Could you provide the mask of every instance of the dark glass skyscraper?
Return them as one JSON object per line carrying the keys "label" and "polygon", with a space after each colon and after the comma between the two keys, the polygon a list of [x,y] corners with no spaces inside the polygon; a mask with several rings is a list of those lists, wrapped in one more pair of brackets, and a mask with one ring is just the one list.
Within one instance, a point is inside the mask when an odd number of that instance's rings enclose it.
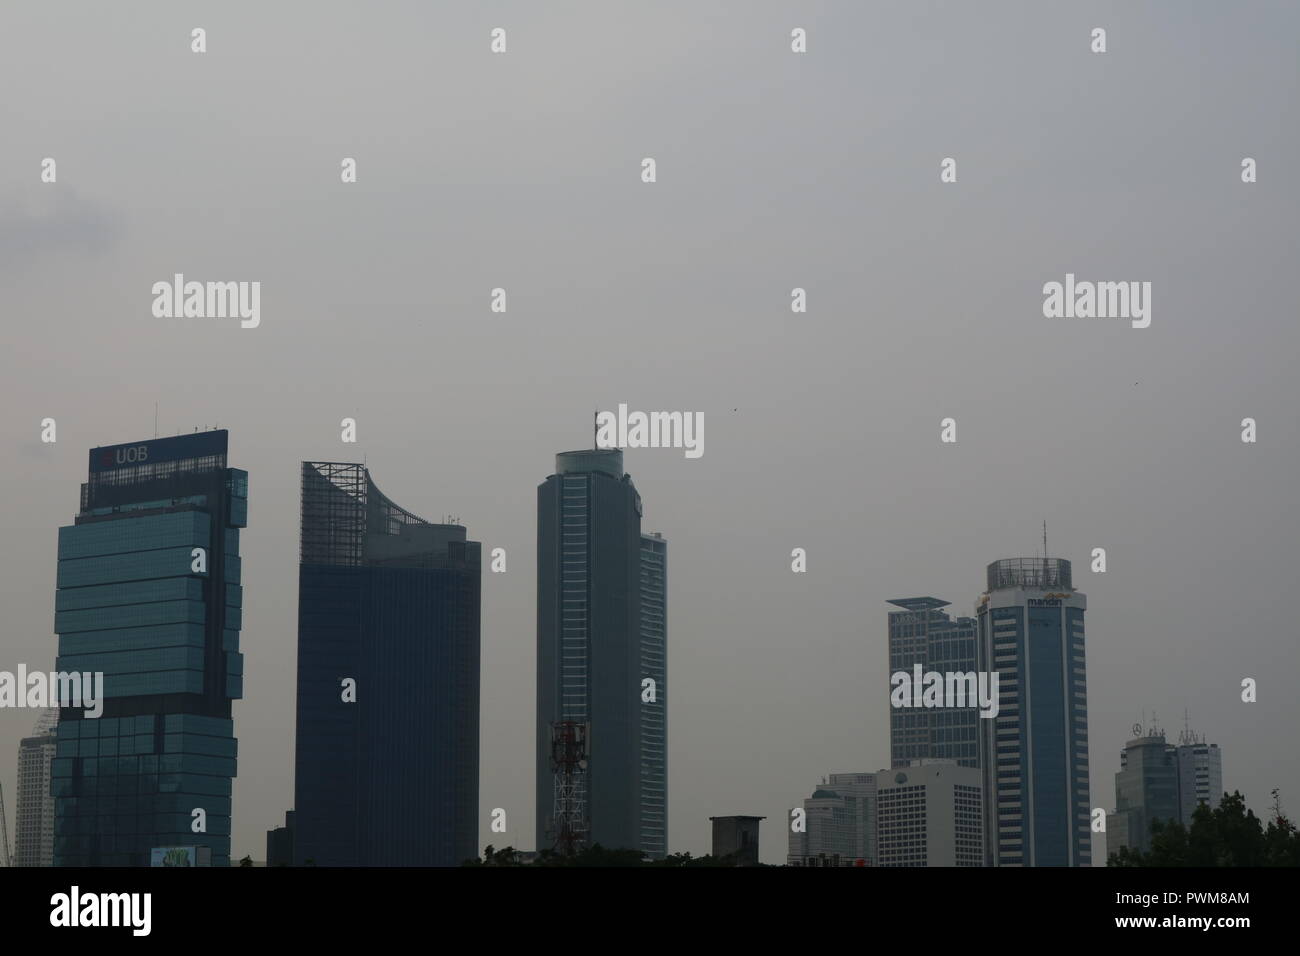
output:
{"label": "dark glass skyscraper", "polygon": [[469,541],[464,526],[427,523],[383,496],[362,464],[303,462],[302,470],[296,765],[293,849],[295,863],[325,866],[449,866],[477,856],[480,660],[480,543]]}
{"label": "dark glass skyscraper", "polygon": [[[660,537],[641,535],[642,502],[617,448],[563,452],[556,457],[556,471],[538,487],[538,546],[536,835],[538,848],[552,848],[560,838],[559,814],[576,830],[576,843],[639,850],[656,857],[666,850],[666,542]],[[566,778],[553,765],[552,730],[558,724],[586,728],[586,751]],[[653,702],[650,698],[646,677],[655,681]]]}
{"label": "dark glass skyscraper", "polygon": [[[58,672],[104,673],[104,702],[99,718],[73,706],[62,708],[51,775],[55,807],[54,865],[83,866],[148,866],[152,847],[207,845],[213,866],[229,865],[232,778],[237,774],[231,701],[242,696],[240,533],[247,516],[247,472],[226,467],[227,431],[212,431],[92,449],[76,524],[59,529],[55,630],[59,635]],[[197,808],[204,811],[207,832],[194,832]]]}
{"label": "dark glass skyscraper", "polygon": [[1115,776],[1115,808],[1106,824],[1107,855],[1117,853],[1122,846],[1145,852],[1150,849],[1152,822],[1158,820],[1168,823],[1180,821],[1179,769],[1177,748],[1168,745],[1162,732],[1151,730],[1146,735],[1129,740],[1121,754],[1121,769]]}
{"label": "dark glass skyscraper", "polygon": [[[651,857],[661,858],[667,854],[666,692],[667,542],[660,533],[642,533],[640,570],[641,586],[640,647],[642,694],[640,713],[640,847]],[[649,700],[646,679],[653,680],[654,695]]]}
{"label": "dark glass skyscraper", "polygon": [[1091,866],[1087,697],[1084,633],[1085,595],[1073,589],[1070,562],[1062,559],[1020,558],[996,561],[987,567],[987,590],[977,602],[979,671],[999,673],[999,714],[994,718],[980,719],[980,766],[983,770],[986,861],[995,866]]}
{"label": "dark glass skyscraper", "polygon": [[[902,610],[890,611],[888,617],[890,675],[903,671],[911,676],[917,663],[927,672],[967,673],[976,671],[976,620],[965,616],[954,620],[942,609],[950,603],[933,597],[917,597],[889,601]],[[966,767],[978,767],[978,727],[982,719],[976,707],[916,708],[897,708],[890,705],[891,767],[906,767],[916,760],[951,759]]]}

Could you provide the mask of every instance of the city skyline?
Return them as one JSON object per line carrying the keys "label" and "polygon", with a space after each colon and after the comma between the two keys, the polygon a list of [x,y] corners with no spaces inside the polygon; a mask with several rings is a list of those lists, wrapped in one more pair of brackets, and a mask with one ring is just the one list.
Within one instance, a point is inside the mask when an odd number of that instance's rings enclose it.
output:
{"label": "city skyline", "polygon": [[[890,761],[884,610],[899,595],[938,595],[971,617],[990,560],[1038,553],[1042,520],[1088,597],[1089,805],[1110,808],[1119,749],[1144,710],[1191,715],[1227,755],[1225,783],[1261,814],[1279,787],[1284,811],[1300,807],[1300,764],[1285,755],[1300,706],[1284,681],[1300,671],[1293,608],[1300,424],[1296,419],[1294,253],[1299,186],[1287,166],[1300,147],[1293,5],[1105,4],[1086,10],[1053,4],[937,5],[922,19],[908,4],[665,3],[650,5],[394,5],[385,16],[353,5],[231,6],[198,16],[147,1],[129,20],[100,5],[8,4],[0,12],[0,78],[27,92],[0,105],[0,445],[7,450],[0,561],[0,669],[53,667],[57,530],[74,512],[88,447],[220,424],[251,484],[244,559],[244,696],[235,706],[234,855],[257,857],[293,802],[300,462],[369,462],[390,497],[429,519],[458,515],[485,550],[505,549],[507,572],[483,572],[479,844],[535,843],[536,485],[559,451],[591,444],[593,410],[676,410],[708,419],[700,458],[676,448],[629,448],[624,463],[645,495],[645,523],[670,541],[668,849],[708,852],[711,815],[765,815],[764,863],[781,862],[788,849],[779,824],[824,773],[874,771]],[[1044,315],[1043,285],[1066,278],[1150,282],[1149,322]],[[179,274],[196,281],[260,282],[259,321],[155,315],[153,285]],[[31,711],[0,707],[0,774],[12,836],[18,742],[31,731]],[[492,55],[488,31],[509,28],[510,53]],[[1110,52],[1090,53],[1089,30],[1106,26]],[[190,53],[189,30],[208,27],[208,52]],[[808,53],[790,52],[792,28],[807,29]],[[58,182],[40,181],[43,158],[58,159]],[[357,182],[339,181],[343,158],[356,158]],[[1242,158],[1258,160],[1258,181],[1242,182]],[[645,157],[658,160],[656,183],[639,178]],[[1241,442],[1244,418],[1258,421],[1258,441]],[[1245,678],[1259,681],[1256,703],[1240,699]],[[793,549],[806,550],[807,573],[791,572]],[[956,158],[957,180],[940,181],[944,157]],[[807,312],[791,311],[792,289],[806,290]],[[494,808],[506,810],[505,833],[488,829]]]}
{"label": "city skyline", "polygon": [[[304,462],[300,464],[303,471],[302,505],[304,509],[303,536],[301,546],[303,556],[311,556],[313,561],[351,558],[346,563],[375,561],[380,565],[392,565],[403,561],[402,554],[421,550],[420,540],[406,541],[408,536],[426,527],[435,533],[428,541],[433,542],[438,535],[464,538],[465,528],[459,524],[428,524],[392,503],[374,487],[367,469],[360,464],[346,465],[336,463]],[[322,526],[309,537],[307,533],[307,510],[312,496],[308,494],[309,478],[319,474],[333,476],[327,479],[332,487],[339,484],[351,486],[339,476],[348,468],[363,476],[362,480],[370,486],[370,495],[360,495],[362,513],[374,516],[368,521],[384,527],[403,528],[400,540],[395,538],[393,544],[371,545],[372,536],[364,531],[367,521],[343,521],[343,532],[349,532],[351,544],[342,541],[343,533],[330,530],[338,521],[338,508],[311,505],[314,514],[334,516],[329,527]],[[952,619],[940,609],[948,604],[935,598],[891,599],[888,603],[905,611],[890,611],[887,639],[882,642],[882,648],[887,651],[891,671],[898,662],[900,653],[924,662],[927,667],[941,666],[905,643],[912,632],[903,627],[919,614],[939,623],[933,633],[924,628],[918,631],[925,641],[934,638],[938,640],[976,638],[973,619],[967,618]],[[986,567],[986,590],[973,607],[980,614],[998,605],[997,601],[989,603],[988,596],[1009,588],[1012,593],[1012,607],[1019,601],[1024,601],[1023,593],[1026,588],[1035,593],[1047,590],[1065,588],[1070,593],[1071,570],[1069,562],[1062,559],[1045,559],[1039,558],[999,559]],[[181,436],[180,443],[175,439],[151,439],[114,446],[99,446],[90,450],[91,467],[109,468],[112,455],[116,450],[119,459],[111,465],[115,471],[148,470],[147,478],[156,472],[175,473],[175,468],[166,462],[180,455],[191,455],[197,452],[181,451],[186,445],[185,439],[191,436]],[[635,512],[639,520],[642,509],[641,497],[630,481],[630,474],[623,473],[622,460],[625,453],[623,449],[591,449],[561,453],[556,456],[557,472],[550,480],[557,480],[566,473],[588,481],[607,472],[610,479],[622,477],[635,501]],[[635,536],[638,560],[629,565],[638,585],[637,592],[640,596],[636,603],[638,624],[630,625],[629,638],[634,634],[640,635],[639,643],[629,642],[629,651],[635,651],[640,665],[644,668],[645,660],[646,619],[643,612],[647,599],[653,603],[664,600],[664,592],[653,587],[647,592],[647,566],[645,561],[647,545],[652,551],[657,547],[666,548],[666,542],[658,532],[638,532]],[[182,471],[168,481],[190,481],[184,469],[194,469],[194,462],[202,462],[201,467],[219,467],[224,463],[227,433],[223,431],[201,431],[193,435],[198,452],[213,452],[212,458],[181,462]],[[111,504],[110,508],[101,508],[97,514],[111,510],[116,517],[120,506],[123,511],[122,517],[127,517],[142,507],[134,501],[140,495],[134,491],[130,482],[124,485],[115,479],[102,486],[112,491],[112,502],[129,503],[125,505]],[[1218,762],[1218,746],[1207,747],[1202,738],[1191,736],[1185,730],[1176,749],[1198,751],[1197,760],[1203,762],[1206,758],[1198,752],[1205,749],[1213,753],[1216,767]],[[968,664],[969,651],[961,645],[953,646],[944,645],[938,654],[954,666]],[[242,504],[247,493],[247,473],[236,471],[242,477],[233,485],[239,498],[234,521],[246,521],[246,505]],[[155,442],[164,450],[164,454],[153,456],[164,463],[144,465],[145,453],[141,452],[140,462],[130,459],[129,450],[150,449]],[[1204,790],[1208,779],[1204,770],[1199,770],[1199,777],[1191,783],[1193,794]],[[936,752],[940,761],[953,758],[956,752],[951,752],[943,747]],[[544,778],[539,775],[536,782],[539,789],[551,786],[550,774]],[[1018,692],[1014,687],[1010,691],[1003,689],[1003,701],[1014,699]],[[83,503],[95,505],[95,495],[93,491],[88,498],[83,489]],[[1030,609],[1041,616],[1045,613],[1062,613],[1057,609]],[[991,649],[982,647],[979,653],[980,660],[988,660]],[[659,608],[651,612],[662,624],[664,608]],[[153,514],[148,508],[165,502],[145,502],[145,514]],[[190,499],[173,499],[173,506],[179,501],[183,510]],[[154,485],[144,485],[151,495],[159,479],[154,479]],[[832,773],[831,778],[855,776],[852,774]],[[1105,851],[1098,855],[1098,865],[1104,865]],[[911,765],[911,759],[906,763],[895,761],[896,768]],[[546,481],[537,489],[540,497],[547,486]],[[929,751],[920,755],[923,762],[929,762]],[[1113,843],[1115,835],[1098,834]],[[664,852],[679,852],[669,843]],[[1066,594],[1056,593],[1047,597],[1063,598]],[[323,487],[326,479],[312,478]],[[477,556],[478,542],[470,542]],[[480,839],[480,847],[493,841]],[[400,534],[395,529],[380,534]],[[366,557],[376,546],[379,550],[368,558]],[[608,467],[600,463],[607,459],[612,463]],[[992,855],[992,846],[986,843],[986,850]],[[664,578],[661,554],[661,569],[658,573]],[[325,588],[329,591],[336,589],[336,584]],[[1077,641],[1081,634],[1081,630],[1073,635]],[[302,858],[302,852],[295,852],[295,858]],[[992,819],[991,811],[987,811],[986,819]],[[539,720],[537,725],[539,732],[543,725]],[[451,858],[447,858],[442,865],[447,865]],[[211,484],[202,480],[200,475],[200,484]],[[356,528],[362,529],[358,538]],[[1078,598],[1082,601],[1083,595],[1078,593]],[[903,643],[895,645],[901,637]],[[345,556],[341,549],[349,551]],[[166,489],[177,490],[168,485]],[[1183,795],[1183,801],[1190,798]],[[107,492],[100,491],[101,497]],[[1084,856],[1086,866],[1087,851]],[[891,720],[891,738],[893,725]]]}

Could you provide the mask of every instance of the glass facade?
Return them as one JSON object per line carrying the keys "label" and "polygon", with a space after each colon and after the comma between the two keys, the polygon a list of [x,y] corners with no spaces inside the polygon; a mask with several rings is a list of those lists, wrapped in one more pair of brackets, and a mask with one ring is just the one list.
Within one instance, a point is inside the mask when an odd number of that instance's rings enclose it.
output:
{"label": "glass facade", "polygon": [[646,679],[654,680],[655,694],[652,701],[641,700],[640,712],[640,783],[641,849],[652,857],[661,858],[667,854],[666,723],[666,646],[667,542],[660,534],[650,533],[641,537],[641,600],[640,645],[642,685]]}
{"label": "glass facade", "polygon": [[[1117,852],[1123,846],[1143,851],[1150,850],[1151,824],[1156,820],[1172,822],[1180,820],[1179,773],[1177,749],[1168,745],[1162,733],[1154,732],[1147,736],[1130,740],[1121,753],[1121,769],[1115,776],[1116,807],[1107,827],[1107,855]],[[1121,824],[1112,827],[1111,821]]]}
{"label": "glass facade", "polygon": [[[890,675],[904,671],[910,676],[918,663],[925,672],[968,673],[976,671],[976,620],[968,617],[953,619],[941,609],[949,604],[931,596],[890,601],[904,610],[888,612]],[[951,759],[966,767],[978,766],[978,708],[897,708],[890,706],[891,766],[907,766],[913,761],[927,759]]]}
{"label": "glass facade", "polygon": [[[293,859],[300,866],[455,866],[478,855],[480,603],[480,547],[461,526],[429,524],[399,507],[380,493],[362,464],[304,462],[299,607],[297,722]],[[353,691],[345,696],[344,679],[351,679]]]}
{"label": "glass facade", "polygon": [[[242,696],[243,659],[239,649],[242,591],[239,581],[239,530],[246,523],[247,474],[226,466],[227,432],[216,431],[91,450],[89,476],[75,523],[59,529],[55,630],[59,636],[58,671],[103,674],[103,710],[98,718],[82,707],[62,707],[51,771],[55,813],[54,864],[73,866],[148,866],[152,847],[208,845],[213,866],[229,865],[232,780],[237,770],[231,701]],[[192,829],[201,818],[204,832]]]}
{"label": "glass facade", "polygon": [[980,764],[984,774],[986,859],[991,866],[1091,866],[1086,669],[1084,639],[1085,595],[1072,589],[1069,561],[1025,558],[995,562],[988,569],[989,589],[978,602],[977,669],[999,674],[999,712],[996,718],[980,719]]}
{"label": "glass facade", "polygon": [[[666,759],[666,542],[660,537],[641,534],[642,502],[630,476],[624,473],[621,450],[593,449],[557,454],[556,471],[538,487],[537,688],[536,836],[538,849],[556,847],[560,830],[556,810],[562,791],[572,814],[582,817],[564,824],[586,842],[662,855],[667,843]],[[554,724],[569,721],[591,727],[585,764],[566,781],[552,769],[551,731]],[[643,700],[643,679],[656,679],[656,702]]]}

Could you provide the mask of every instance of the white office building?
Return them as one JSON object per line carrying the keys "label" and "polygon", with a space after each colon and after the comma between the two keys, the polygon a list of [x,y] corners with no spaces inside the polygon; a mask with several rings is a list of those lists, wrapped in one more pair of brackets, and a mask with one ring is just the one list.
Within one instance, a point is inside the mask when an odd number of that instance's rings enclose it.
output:
{"label": "white office building", "polygon": [[18,767],[15,848],[13,866],[53,866],[54,802],[51,785],[51,768],[56,749],[57,708],[42,711],[31,736],[20,740]]}
{"label": "white office building", "polygon": [[877,775],[873,773],[837,773],[829,775],[804,803],[804,830],[790,833],[787,864],[791,866],[873,866],[875,858],[875,791]]}
{"label": "white office building", "polygon": [[984,865],[982,794],[982,774],[978,768],[961,766],[951,760],[922,760],[905,767],[895,767],[876,774],[877,866],[889,867],[978,867]]}
{"label": "white office building", "polygon": [[1190,827],[1195,810],[1202,803],[1207,804],[1211,810],[1216,809],[1222,800],[1223,792],[1221,753],[1218,744],[1208,744],[1205,738],[1186,730],[1180,737],[1180,741],[1176,748],[1179,786],[1180,819],[1186,827]]}

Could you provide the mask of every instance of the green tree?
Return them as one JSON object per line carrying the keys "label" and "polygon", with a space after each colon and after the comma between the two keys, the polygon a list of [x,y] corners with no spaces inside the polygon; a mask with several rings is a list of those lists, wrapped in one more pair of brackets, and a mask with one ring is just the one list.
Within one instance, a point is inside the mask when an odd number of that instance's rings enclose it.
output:
{"label": "green tree", "polygon": [[1109,858],[1107,865],[1121,867],[1247,867],[1300,865],[1300,833],[1279,810],[1266,829],[1252,811],[1247,808],[1241,794],[1235,791],[1230,795],[1225,793],[1219,805],[1212,810],[1204,804],[1196,809],[1189,828],[1176,821],[1153,820],[1150,848],[1145,852],[1125,847]]}
{"label": "green tree", "polygon": [[496,850],[493,845],[489,845],[484,848],[484,855],[482,859],[476,858],[466,860],[460,865],[469,867],[476,866],[519,866],[523,865],[519,859],[519,852],[512,847],[505,847],[500,850]]}
{"label": "green tree", "polygon": [[657,866],[680,867],[735,867],[743,864],[738,863],[735,855],[717,857],[709,854],[699,857],[693,857],[689,852],[669,854],[661,860],[652,861],[649,865]]}
{"label": "green tree", "polygon": [[[580,850],[570,857],[548,848],[540,851],[531,867],[638,867],[647,866],[670,867],[732,867],[737,864],[732,857],[719,858],[709,855],[694,857],[688,852],[670,854],[659,860],[650,859],[640,850],[621,848],[606,848],[597,843]],[[485,847],[483,859],[466,860],[462,866],[522,866],[518,852],[512,846],[497,850],[491,845]]]}

